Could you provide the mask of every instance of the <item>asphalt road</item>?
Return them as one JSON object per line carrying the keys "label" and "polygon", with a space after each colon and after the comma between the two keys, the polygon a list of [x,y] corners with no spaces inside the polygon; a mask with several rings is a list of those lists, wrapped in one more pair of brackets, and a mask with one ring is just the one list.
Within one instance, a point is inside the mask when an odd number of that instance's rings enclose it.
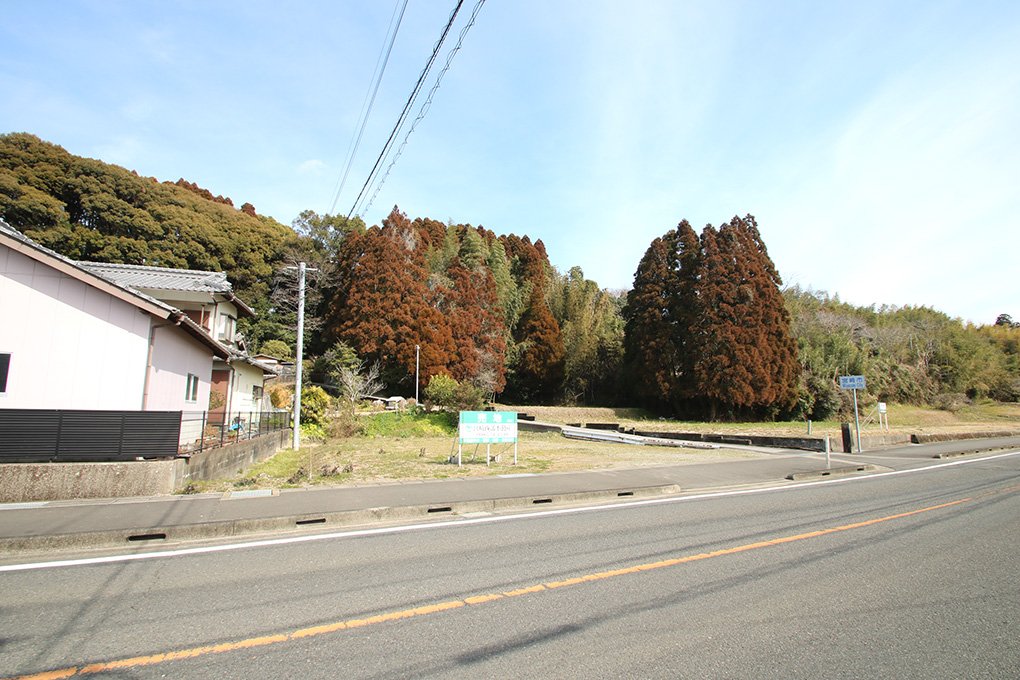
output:
{"label": "asphalt road", "polygon": [[1014,453],[896,473],[764,489],[523,515],[460,517],[417,527],[406,526],[226,549],[221,544],[199,552],[0,571],[0,677],[55,671],[51,677],[335,678],[1013,678],[1020,675],[1020,455]]}

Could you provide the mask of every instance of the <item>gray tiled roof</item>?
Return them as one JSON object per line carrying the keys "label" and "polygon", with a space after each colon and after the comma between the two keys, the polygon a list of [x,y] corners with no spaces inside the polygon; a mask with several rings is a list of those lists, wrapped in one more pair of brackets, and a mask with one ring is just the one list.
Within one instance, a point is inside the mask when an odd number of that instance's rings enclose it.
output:
{"label": "gray tiled roof", "polygon": [[233,290],[224,272],[216,272],[176,269],[146,266],[89,262],[77,262],[79,266],[97,275],[121,285],[136,289],[164,290],[213,293],[229,293]]}

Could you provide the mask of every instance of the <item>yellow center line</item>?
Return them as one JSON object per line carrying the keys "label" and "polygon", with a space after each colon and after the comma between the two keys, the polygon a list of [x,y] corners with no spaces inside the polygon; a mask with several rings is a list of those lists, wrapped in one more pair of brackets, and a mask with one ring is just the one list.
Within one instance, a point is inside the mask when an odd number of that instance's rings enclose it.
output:
{"label": "yellow center line", "polygon": [[1020,489],[1020,485],[971,497],[915,510],[845,525],[683,557],[642,564],[590,574],[561,581],[548,582],[505,592],[482,595],[406,610],[301,629],[291,632],[147,656],[142,656],[10,678],[6,680],[56,680],[114,670],[120,670],[274,644],[418,616],[424,616],[452,609],[482,604],[507,598],[548,591],[553,589],[647,571],[809,539],[865,527],[950,507],[996,494]]}

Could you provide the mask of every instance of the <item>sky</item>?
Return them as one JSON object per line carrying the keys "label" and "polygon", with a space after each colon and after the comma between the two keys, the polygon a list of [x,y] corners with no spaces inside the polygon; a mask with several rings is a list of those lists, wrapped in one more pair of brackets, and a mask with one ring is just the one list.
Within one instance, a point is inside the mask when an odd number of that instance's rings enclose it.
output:
{"label": "sky", "polygon": [[[752,213],[785,284],[827,292],[855,305],[928,306],[977,325],[991,323],[1003,312],[1020,321],[1020,4],[1012,0],[851,2],[631,0],[491,0],[484,2],[431,103],[393,167],[362,217],[378,225],[396,204],[406,215],[468,224],[542,240],[553,264],[563,273],[576,265],[603,289],[630,289],[639,260],[652,241],[686,218],[697,230]],[[74,154],[113,163],[161,181],[185,179],[288,225],[304,210],[347,215],[352,208],[456,4],[455,0],[409,0],[351,170],[338,192],[391,24],[402,0],[242,1],[37,0],[7,3],[0,27],[0,133],[29,132]],[[414,119],[478,1],[466,0],[409,117]]]}

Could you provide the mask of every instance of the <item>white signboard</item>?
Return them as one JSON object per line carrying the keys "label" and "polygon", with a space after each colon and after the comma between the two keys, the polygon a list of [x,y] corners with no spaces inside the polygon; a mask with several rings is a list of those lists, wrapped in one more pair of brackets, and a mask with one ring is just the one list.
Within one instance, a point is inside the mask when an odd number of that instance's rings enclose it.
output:
{"label": "white signboard", "polygon": [[461,444],[471,443],[475,444],[506,443],[517,443],[517,413],[500,411],[467,412],[461,411],[459,422],[459,440]]}
{"label": "white signboard", "polygon": [[866,383],[864,375],[856,375],[854,376],[839,376],[839,384],[841,389],[855,390],[860,389],[866,389]]}

